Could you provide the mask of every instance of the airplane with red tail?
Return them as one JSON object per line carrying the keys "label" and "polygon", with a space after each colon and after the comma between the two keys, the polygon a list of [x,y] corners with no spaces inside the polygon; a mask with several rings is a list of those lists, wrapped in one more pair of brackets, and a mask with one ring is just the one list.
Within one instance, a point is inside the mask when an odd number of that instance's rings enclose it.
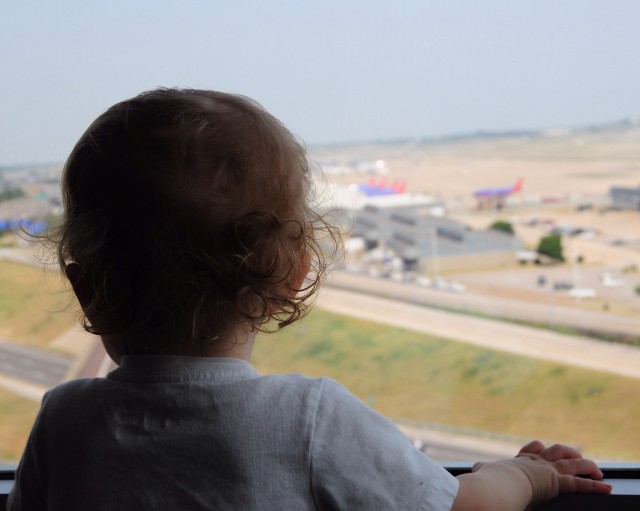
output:
{"label": "airplane with red tail", "polygon": [[514,185],[505,187],[485,188],[474,191],[474,197],[505,197],[514,193],[519,192],[522,188],[523,182],[523,178],[519,178]]}
{"label": "airplane with red tail", "polygon": [[522,190],[523,182],[523,178],[519,178],[512,186],[488,188],[479,189],[474,191],[474,196],[478,201],[478,206],[481,208],[494,207],[499,209],[503,207],[506,197],[507,197]]}
{"label": "airplane with red tail", "polygon": [[365,195],[370,197],[375,196],[389,195],[402,194],[406,192],[407,182],[402,180],[395,180],[389,185],[387,178],[375,179],[377,178],[372,178],[365,184],[358,184],[358,190]]}

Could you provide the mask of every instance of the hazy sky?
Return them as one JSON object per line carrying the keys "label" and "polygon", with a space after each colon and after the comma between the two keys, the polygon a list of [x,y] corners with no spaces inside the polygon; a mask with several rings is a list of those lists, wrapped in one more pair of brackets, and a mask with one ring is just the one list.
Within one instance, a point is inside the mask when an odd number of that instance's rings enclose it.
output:
{"label": "hazy sky", "polygon": [[160,85],[218,89],[246,94],[258,100],[309,144],[376,139],[429,136],[487,130],[575,126],[640,116],[640,1],[634,0],[443,0],[387,1],[367,0],[279,1],[151,0],[0,0],[0,165],[64,160],[81,133],[98,114],[115,102]]}

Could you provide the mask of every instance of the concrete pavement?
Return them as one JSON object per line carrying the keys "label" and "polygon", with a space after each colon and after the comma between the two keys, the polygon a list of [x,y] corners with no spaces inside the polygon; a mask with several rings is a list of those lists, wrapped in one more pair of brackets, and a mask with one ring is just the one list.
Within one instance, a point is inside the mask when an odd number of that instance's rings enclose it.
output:
{"label": "concrete pavement", "polygon": [[373,295],[403,302],[427,305],[432,307],[469,313],[484,314],[497,317],[538,323],[542,325],[560,325],[572,327],[584,331],[600,332],[607,334],[640,337],[640,317],[592,311],[560,305],[502,298],[483,294],[465,293],[456,293],[424,287],[411,283],[402,283],[387,279],[375,278],[364,275],[355,274],[339,269],[331,275],[326,287],[357,291],[363,295]]}
{"label": "concrete pavement", "polygon": [[502,351],[635,378],[640,378],[640,348],[581,337],[559,334],[544,330],[435,309],[427,307],[327,286],[319,295],[317,306],[328,311],[421,332]]}

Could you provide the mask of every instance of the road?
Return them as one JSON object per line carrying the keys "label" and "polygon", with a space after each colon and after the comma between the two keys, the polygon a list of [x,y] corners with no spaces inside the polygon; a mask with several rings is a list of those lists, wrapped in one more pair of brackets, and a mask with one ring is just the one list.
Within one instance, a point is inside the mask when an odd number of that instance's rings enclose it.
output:
{"label": "road", "polygon": [[62,382],[73,361],[70,357],[5,341],[0,341],[0,373],[11,378],[25,381],[33,385],[50,388]]}
{"label": "road", "polygon": [[485,347],[552,361],[640,379],[640,348],[580,337],[557,334],[549,331],[456,313],[433,309],[423,306],[375,296],[373,290],[368,294],[328,286],[321,293],[318,299],[317,306],[328,311],[430,334]]}
{"label": "road", "polygon": [[85,378],[104,377],[110,372],[118,367],[107,354],[101,342],[96,342],[94,346],[87,354],[82,364],[80,364],[72,378]]}
{"label": "road", "polygon": [[440,308],[465,312],[480,313],[492,316],[548,324],[564,325],[587,331],[600,332],[638,337],[640,333],[640,316],[626,316],[595,311],[588,311],[573,307],[537,303],[524,300],[516,300],[471,293],[455,293],[423,287],[409,283],[400,283],[391,280],[353,274],[342,270],[333,272],[328,283],[328,287],[357,291],[364,295],[379,296],[404,302],[427,305]]}

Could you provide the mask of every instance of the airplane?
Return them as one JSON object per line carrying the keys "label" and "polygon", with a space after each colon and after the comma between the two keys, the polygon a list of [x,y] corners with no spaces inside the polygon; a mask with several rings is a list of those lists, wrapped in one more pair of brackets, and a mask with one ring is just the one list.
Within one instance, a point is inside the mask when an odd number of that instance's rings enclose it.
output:
{"label": "airplane", "polygon": [[514,185],[506,187],[487,188],[479,189],[474,192],[474,196],[479,197],[504,197],[513,193],[515,193],[521,190],[523,182],[523,178],[519,178]]}
{"label": "airplane", "polygon": [[505,187],[484,188],[473,191],[474,196],[478,199],[480,208],[481,207],[493,206],[497,208],[502,208],[506,197],[521,190],[523,183],[523,178],[519,178],[514,185]]}
{"label": "airplane", "polygon": [[407,182],[405,181],[396,180],[389,184],[387,179],[383,178],[379,180],[372,178],[365,184],[361,184],[357,185],[359,191],[368,197],[377,196],[402,194],[406,192]]}

